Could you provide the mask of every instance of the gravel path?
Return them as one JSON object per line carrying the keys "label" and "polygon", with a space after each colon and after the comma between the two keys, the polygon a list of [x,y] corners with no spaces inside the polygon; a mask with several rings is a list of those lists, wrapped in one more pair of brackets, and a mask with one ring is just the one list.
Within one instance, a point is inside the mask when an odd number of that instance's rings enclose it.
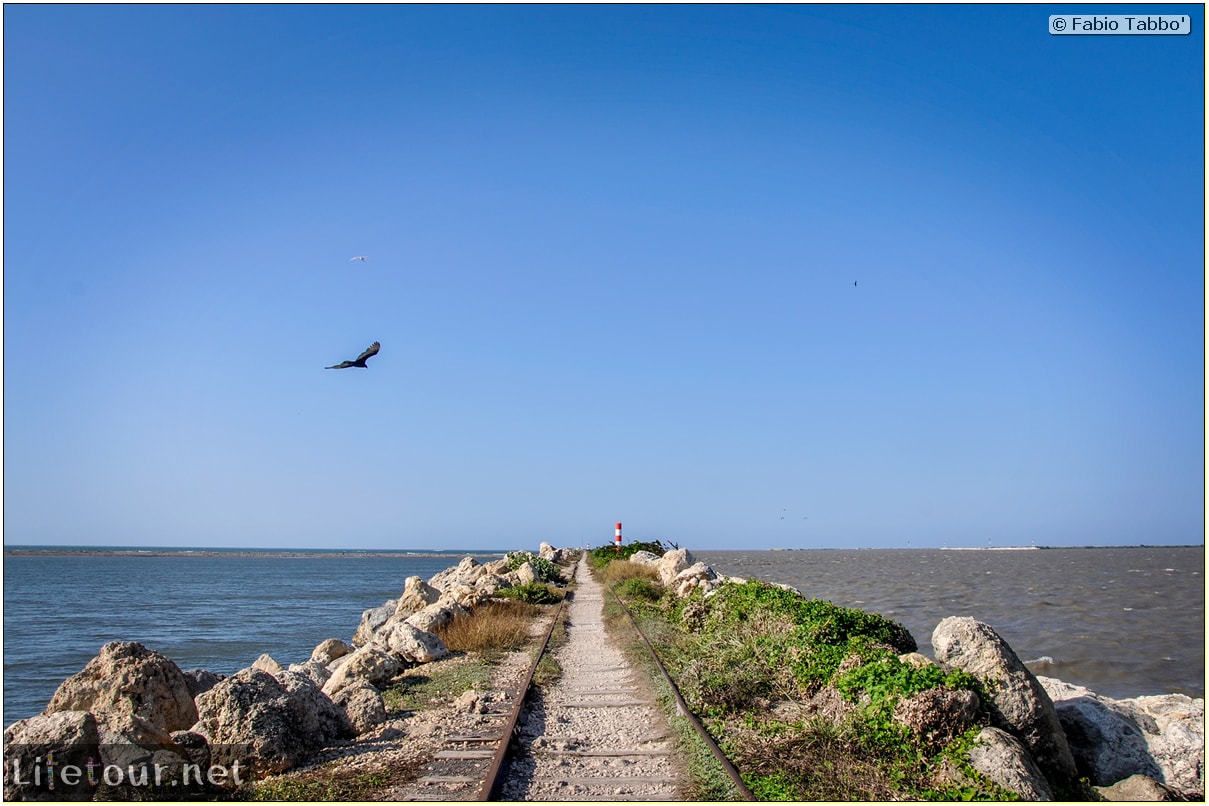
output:
{"label": "gravel path", "polygon": [[568,606],[567,642],[554,654],[563,671],[557,682],[532,695],[530,706],[520,725],[519,747],[511,760],[501,799],[522,801],[679,800],[683,777],[665,715],[654,699],[644,674],[634,671],[624,653],[612,643],[603,623],[604,590],[589,573],[585,558],[581,559],[574,595]]}

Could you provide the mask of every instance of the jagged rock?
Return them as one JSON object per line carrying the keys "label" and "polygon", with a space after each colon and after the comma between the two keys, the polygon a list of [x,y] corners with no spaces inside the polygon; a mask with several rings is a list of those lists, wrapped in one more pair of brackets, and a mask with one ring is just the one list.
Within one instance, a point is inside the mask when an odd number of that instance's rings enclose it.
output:
{"label": "jagged rock", "polygon": [[455,601],[442,599],[407,618],[404,622],[426,632],[434,632],[442,629],[450,624],[457,615],[468,615],[469,611]]}
{"label": "jagged rock", "polygon": [[403,592],[398,600],[394,616],[400,618],[405,618],[434,603],[441,597],[441,591],[427,583],[419,576],[411,576],[406,579]]}
{"label": "jagged rock", "polygon": [[[463,612],[457,608],[467,610],[475,608],[489,595],[482,588],[456,583],[445,590],[435,604],[453,608],[456,613]],[[480,581],[489,576],[487,573],[476,576],[475,586]]]}
{"label": "jagged rock", "polygon": [[676,549],[665,553],[658,563],[658,568],[661,582],[666,586],[670,587],[677,574],[694,564],[696,560],[687,549]]}
{"label": "jagged rock", "polygon": [[1174,789],[1159,782],[1143,774],[1135,774],[1110,786],[1095,786],[1094,788],[1106,801],[1129,802],[1146,802],[1179,801],[1184,800],[1183,796]]}
{"label": "jagged rock", "polygon": [[211,758],[208,741],[203,735],[189,731],[174,731],[171,735],[173,742],[183,751],[188,763],[194,764],[199,770],[209,770],[211,763]]}
{"label": "jagged rock", "polygon": [[1053,702],[1080,771],[1096,786],[1108,786],[1134,775],[1148,776],[1188,795],[1202,795],[1204,791],[1204,728],[1205,718],[1204,701],[1177,694],[1116,700],[1054,678],[1038,677]]}
{"label": "jagged rock", "polygon": [[557,563],[557,559],[559,551],[546,541],[540,542],[538,556],[542,559]]}
{"label": "jagged rock", "polygon": [[540,578],[535,566],[530,562],[526,561],[516,568],[514,572],[517,584],[522,585],[532,584],[538,582]]}
{"label": "jagged rock", "polygon": [[917,652],[902,653],[898,657],[901,662],[919,668],[924,668],[937,665],[934,661],[921,653]]}
{"label": "jagged rock", "polygon": [[487,709],[481,693],[473,689],[469,689],[453,701],[455,709],[463,713],[485,713]]}
{"label": "jagged rock", "polygon": [[306,677],[320,687],[324,685],[333,673],[324,665],[317,661],[311,660],[301,664],[292,664],[288,667],[288,671],[300,674]]}
{"label": "jagged rock", "polygon": [[292,691],[274,676],[260,670],[248,668],[239,671],[198,697],[199,720],[191,731],[205,737],[210,747],[212,762],[230,769],[237,762],[256,777],[287,770],[308,760],[330,739],[323,721],[312,709],[317,701],[307,693],[315,688],[306,680],[309,689],[304,689],[297,681],[306,679],[288,672],[294,679],[286,682],[296,686]]}
{"label": "jagged rock", "polygon": [[352,643],[356,647],[362,646],[372,640],[374,634],[388,619],[394,615],[398,604],[397,600],[389,600],[381,606],[365,610],[362,615],[361,621],[353,637]]}
{"label": "jagged rock", "polygon": [[367,733],[386,720],[387,715],[383,698],[378,689],[364,680],[355,679],[336,693],[333,699],[334,704],[343,711],[358,736]]}
{"label": "jagged rock", "polygon": [[488,562],[483,564],[484,572],[492,574],[501,577],[508,573],[509,569],[508,567],[510,563],[507,558],[502,558],[498,560]]}
{"label": "jagged rock", "polygon": [[111,642],[104,645],[97,656],[88,662],[82,671],[64,681],[58,688],[46,708],[46,713],[65,711],[89,711],[96,717],[99,726],[148,746],[170,743],[170,731],[189,728],[198,718],[188,679],[175,663],[163,655],[136,642]]}
{"label": "jagged rock", "polygon": [[83,771],[89,762],[98,763],[101,759],[99,747],[100,740],[96,719],[90,712],[77,710],[63,710],[17,721],[3,732],[4,777],[3,796],[5,801],[52,800],[90,800],[94,790],[85,777],[69,783],[56,775],[55,790],[50,790],[47,785],[48,776],[45,761],[52,752],[59,765],[71,765]]}
{"label": "jagged rock", "polygon": [[839,724],[843,722],[850,714],[858,709],[858,705],[848,700],[836,689],[830,686],[824,686],[805,704],[809,711],[824,717],[829,721]]}
{"label": "jagged rock", "polygon": [[441,639],[433,633],[422,630],[405,621],[392,621],[375,637],[375,643],[382,645],[389,652],[404,662],[427,663],[447,655],[448,651]]}
{"label": "jagged rock", "polygon": [[502,589],[513,587],[513,584],[503,576],[497,575],[493,573],[484,573],[476,580],[475,587],[476,593],[488,596],[492,595]]}
{"label": "jagged rock", "polygon": [[651,552],[643,550],[639,550],[629,557],[629,561],[642,565],[652,565],[657,564],[660,560],[660,556]]}
{"label": "jagged rock", "polygon": [[429,584],[438,590],[445,591],[458,584],[473,588],[475,582],[480,575],[485,572],[485,568],[472,557],[467,556],[463,558],[457,566],[448,569],[435,575],[429,580]]}
{"label": "jagged rock", "polygon": [[1052,791],[1041,770],[1018,739],[1007,732],[994,727],[987,727],[982,730],[976,738],[968,757],[972,767],[1000,786],[1017,794],[1022,800],[1045,801],[1053,800]]}
{"label": "jagged rock", "polygon": [[679,571],[671,582],[670,587],[676,591],[678,596],[683,598],[691,593],[699,587],[707,591],[717,586],[718,576],[711,567],[701,562],[697,562],[690,566]]}
{"label": "jagged rock", "polygon": [[954,690],[943,688],[934,688],[919,692],[898,702],[893,713],[894,720],[911,730],[934,748],[942,746],[974,724],[979,704],[979,696],[970,690]]}
{"label": "jagged rock", "polygon": [[291,697],[299,702],[313,722],[307,726],[321,745],[326,746],[355,735],[353,728],[344,711],[336,706],[333,701],[311,678],[295,672],[283,671],[275,676]]}
{"label": "jagged rock", "polygon": [[329,638],[317,645],[312,652],[310,660],[326,667],[334,660],[351,653],[355,649],[338,638]]}
{"label": "jagged rock", "polygon": [[334,674],[339,668],[347,663],[351,659],[353,652],[335,659],[325,667],[328,672]]}
{"label": "jagged rock", "polygon": [[253,663],[251,667],[275,675],[285,669],[282,665],[268,654],[264,653],[259,656]]}
{"label": "jagged rock", "polygon": [[401,662],[377,644],[367,644],[350,655],[348,660],[335,671],[321,690],[330,697],[354,679],[362,679],[376,686],[385,685],[402,670]]}
{"label": "jagged rock", "polygon": [[199,694],[207,691],[220,681],[225,679],[226,675],[218,674],[200,669],[195,669],[182,672],[184,673],[190,694],[195,698]]}
{"label": "jagged rock", "polygon": [[941,621],[933,632],[932,641],[936,659],[944,666],[963,670],[979,678],[990,698],[988,705],[994,723],[1021,739],[1041,769],[1061,781],[1073,781],[1077,776],[1076,766],[1054,706],[1045,690],[1014,652],[989,626],[970,617],[950,617]]}

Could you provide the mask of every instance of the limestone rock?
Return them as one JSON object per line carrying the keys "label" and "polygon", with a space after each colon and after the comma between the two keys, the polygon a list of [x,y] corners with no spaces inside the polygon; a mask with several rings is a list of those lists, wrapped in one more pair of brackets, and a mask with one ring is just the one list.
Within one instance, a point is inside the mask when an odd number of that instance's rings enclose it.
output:
{"label": "limestone rock", "polygon": [[427,583],[419,575],[406,578],[403,592],[398,600],[394,617],[405,618],[434,603],[441,597],[441,591]]}
{"label": "limestone rock", "polygon": [[677,592],[678,596],[682,598],[688,595],[699,587],[707,591],[717,586],[718,576],[711,567],[701,562],[698,562],[679,571],[672,580],[670,587]]}
{"label": "limestone rock", "polygon": [[344,711],[336,706],[332,699],[309,677],[295,672],[282,671],[276,677],[291,698],[300,703],[308,718],[307,728],[322,746],[328,746],[342,739],[353,738],[355,732]]}
{"label": "limestone rock", "polygon": [[364,680],[355,679],[336,693],[333,699],[334,704],[343,711],[358,736],[368,733],[386,720],[387,715],[383,698],[378,689]]}
{"label": "limestone rock", "polygon": [[980,732],[969,754],[969,762],[973,768],[1000,786],[1017,794],[1022,800],[1045,801],[1053,800],[1053,795],[1044,775],[1019,740],[1005,731],[989,726]]}
{"label": "limestone rock", "polygon": [[903,663],[920,668],[924,668],[936,665],[934,661],[926,656],[918,652],[903,653],[899,655],[899,660]]}
{"label": "limestone rock", "polygon": [[258,777],[287,770],[306,761],[334,737],[329,735],[324,719],[313,710],[317,702],[312,692],[316,688],[306,680],[306,689],[300,681],[305,679],[288,671],[281,674],[294,677],[284,684],[272,675],[260,670],[248,668],[239,671],[198,697],[199,720],[191,731],[205,737],[210,746],[212,763],[230,768],[236,761]]}
{"label": "limestone rock", "polygon": [[322,691],[330,697],[355,679],[362,679],[375,686],[385,685],[401,671],[402,667],[399,661],[377,644],[367,644],[349,656],[349,660],[339,667],[323,687]]}
{"label": "limestone rock", "polygon": [[934,688],[919,692],[898,702],[893,713],[894,720],[911,730],[929,744],[935,747],[941,747],[974,724],[980,702],[978,695],[971,691]]}
{"label": "limestone rock", "polygon": [[514,572],[517,584],[522,585],[534,584],[539,581],[540,577],[534,565],[530,562],[526,561],[516,568]]}
{"label": "limestone rock", "polygon": [[443,599],[431,605],[406,618],[405,622],[424,632],[435,632],[442,629],[450,624],[457,615],[468,615],[469,611],[455,601]]}
{"label": "limestone rock", "polygon": [[288,667],[288,671],[300,674],[308,678],[318,686],[321,687],[330,679],[332,672],[324,665],[314,660],[310,660],[302,664],[292,664]]}
{"label": "limestone rock", "polygon": [[251,667],[275,675],[279,672],[285,670],[282,665],[268,654],[264,653],[259,656],[253,663]]}
{"label": "limestone rock", "polygon": [[463,558],[457,566],[446,570],[435,575],[429,580],[429,584],[436,589],[443,591],[449,590],[453,585],[460,584],[472,588],[478,577],[485,572],[485,568],[472,557],[467,556]]}
{"label": "limestone rock", "polygon": [[335,659],[351,653],[355,649],[338,638],[329,638],[317,645],[312,652],[310,660],[326,667]]}
{"label": "limestone rock", "polygon": [[353,637],[352,645],[359,647],[371,641],[376,630],[382,626],[388,619],[394,615],[398,604],[397,600],[389,600],[381,606],[365,610],[362,615],[361,621]]}
{"label": "limestone rock", "polygon": [[72,784],[57,778],[55,789],[51,792],[46,783],[45,759],[52,753],[59,764],[76,766],[83,771],[89,762],[98,763],[101,759],[97,721],[90,712],[77,710],[62,710],[16,721],[3,732],[4,775],[3,796],[6,802],[22,800],[91,800],[93,789],[85,778]]}
{"label": "limestone rock", "polygon": [[433,633],[422,630],[405,621],[393,621],[376,636],[375,643],[382,645],[390,653],[405,662],[418,663],[427,663],[447,655],[448,651],[441,639]]}
{"label": "limestone rock", "polygon": [[497,575],[493,573],[484,573],[475,581],[475,589],[476,593],[490,596],[502,589],[508,588],[513,586],[512,582],[503,576]]}
{"label": "limestone rock", "polygon": [[207,691],[227,676],[200,669],[194,669],[183,672],[191,695],[194,699],[199,694]]}
{"label": "limestone rock", "polygon": [[979,678],[990,698],[989,707],[994,723],[1021,739],[1041,769],[1063,781],[1073,781],[1077,776],[1076,766],[1054,706],[1045,690],[1014,652],[989,626],[969,617],[949,617],[940,622],[933,633],[932,642],[936,658],[942,665],[961,669]]}
{"label": "limestone rock", "polygon": [[112,642],[104,645],[97,656],[88,662],[82,671],[64,681],[55,692],[46,709],[47,714],[63,711],[87,711],[92,713],[100,724],[138,741],[149,740],[154,744],[170,742],[170,731],[188,729],[198,718],[188,679],[175,663],[163,655],[135,642]]}
{"label": "limestone rock", "polygon": [[639,550],[629,557],[629,561],[642,565],[656,565],[660,560],[659,556],[651,552],[643,550]]}
{"label": "limestone rock", "polygon": [[1204,700],[1177,694],[1116,700],[1053,678],[1038,677],[1052,700],[1078,765],[1094,786],[1108,786],[1134,775],[1144,775],[1186,794],[1200,797],[1204,792],[1204,731],[1205,719]]}
{"label": "limestone rock", "polygon": [[1095,790],[1107,801],[1128,802],[1146,802],[1179,801],[1184,799],[1179,792],[1147,776],[1140,774],[1135,774],[1110,786],[1096,786]]}
{"label": "limestone rock", "polygon": [[666,586],[670,587],[677,574],[694,564],[696,560],[687,549],[676,549],[665,553],[658,563],[658,568],[661,582]]}

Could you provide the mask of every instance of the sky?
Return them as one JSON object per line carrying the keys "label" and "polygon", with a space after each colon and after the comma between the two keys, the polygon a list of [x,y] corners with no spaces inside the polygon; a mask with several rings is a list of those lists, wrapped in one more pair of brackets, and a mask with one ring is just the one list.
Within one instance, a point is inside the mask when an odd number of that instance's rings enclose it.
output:
{"label": "sky", "polygon": [[[1203,5],[1137,7],[1192,17],[1190,36],[1051,36],[1047,18],[1072,6],[8,5],[4,7],[3,483],[5,544],[502,550],[609,543],[619,521],[626,540],[661,540],[696,549],[1202,544],[1205,530],[1205,54]],[[367,369],[324,370],[377,342]],[[1130,6],[1080,6],[1082,13],[1130,13]]]}

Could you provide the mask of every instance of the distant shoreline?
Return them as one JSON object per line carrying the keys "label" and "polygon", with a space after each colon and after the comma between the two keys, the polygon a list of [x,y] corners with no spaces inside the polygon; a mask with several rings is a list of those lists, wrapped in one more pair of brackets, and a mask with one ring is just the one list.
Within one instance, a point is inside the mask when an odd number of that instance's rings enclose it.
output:
{"label": "distant shoreline", "polygon": [[359,558],[430,558],[471,556],[476,557],[503,557],[506,552],[474,551],[369,551],[244,550],[204,549],[197,550],[123,549],[93,549],[80,547],[75,549],[63,548],[38,549],[34,548],[4,549],[4,556],[74,556],[160,558],[166,557],[291,558],[305,558],[309,559],[328,558],[340,559]]}

